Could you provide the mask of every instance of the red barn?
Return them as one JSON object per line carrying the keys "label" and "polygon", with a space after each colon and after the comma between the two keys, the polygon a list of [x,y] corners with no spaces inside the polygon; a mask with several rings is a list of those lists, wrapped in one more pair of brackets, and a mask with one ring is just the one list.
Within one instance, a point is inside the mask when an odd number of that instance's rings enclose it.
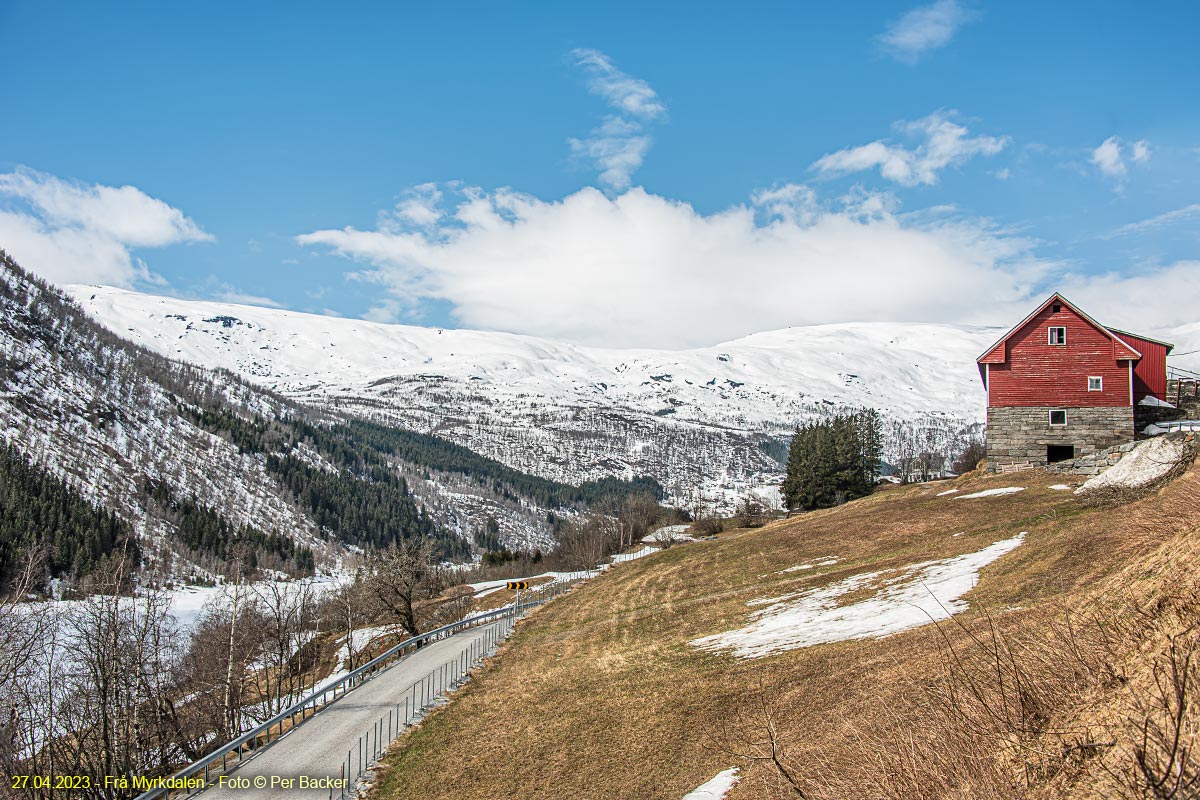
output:
{"label": "red barn", "polygon": [[1014,463],[1044,464],[1078,457],[1135,439],[1135,408],[1148,397],[1166,400],[1166,357],[1173,345],[1103,326],[1056,292],[976,360],[988,395],[987,454],[990,469]]}

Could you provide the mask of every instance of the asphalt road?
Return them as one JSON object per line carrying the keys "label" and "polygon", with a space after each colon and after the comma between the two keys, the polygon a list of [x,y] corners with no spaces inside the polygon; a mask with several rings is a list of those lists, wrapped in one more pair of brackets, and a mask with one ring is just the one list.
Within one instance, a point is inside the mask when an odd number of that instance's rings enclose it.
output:
{"label": "asphalt road", "polygon": [[[201,793],[205,800],[329,800],[329,788],[301,788],[301,776],[312,778],[337,777],[348,752],[353,750],[350,776],[356,775],[358,765],[357,742],[383,715],[386,741],[387,713],[400,703],[403,711],[405,697],[411,697],[411,687],[444,664],[455,662],[466,648],[503,623],[495,623],[469,630],[429,645],[353,690],[286,735],[279,739],[227,776],[228,785],[215,785]],[[341,792],[335,789],[332,796],[339,797]]]}

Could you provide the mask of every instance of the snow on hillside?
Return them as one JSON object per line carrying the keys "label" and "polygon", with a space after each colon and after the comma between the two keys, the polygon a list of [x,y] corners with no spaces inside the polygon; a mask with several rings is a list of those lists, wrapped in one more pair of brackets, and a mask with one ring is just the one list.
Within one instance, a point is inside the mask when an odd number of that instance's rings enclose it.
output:
{"label": "snow on hillside", "polygon": [[[960,598],[977,585],[980,570],[1018,547],[1027,533],[1023,532],[1014,537],[997,542],[979,551],[951,558],[914,564],[895,577],[873,572],[855,575],[824,587],[802,591],[779,597],[750,601],[750,606],[763,605],[767,607],[752,614],[750,623],[742,628],[692,640],[690,645],[713,652],[730,651],[740,658],[758,658],[782,651],[847,640],[885,637],[949,617],[967,609],[967,603]],[[843,595],[877,586],[874,596],[848,604],[840,603]]]}
{"label": "snow on hillside", "polygon": [[[250,524],[286,532],[321,552],[326,549],[313,524],[280,491],[260,460],[241,452],[233,444],[189,422],[177,411],[178,399],[158,381],[140,373],[129,354],[98,339],[101,332],[71,309],[58,308],[53,290],[45,290],[10,271],[0,270],[4,291],[0,295],[0,442],[14,444],[41,468],[64,480],[89,501],[115,510],[140,536],[149,561],[161,557],[168,574],[178,567],[169,548],[159,546],[173,536],[174,524],[152,509],[142,482],[147,476],[183,488],[200,503],[219,508],[232,525]],[[262,393],[214,375],[210,385],[232,404],[251,412],[267,410]]]}
{"label": "snow on hillside", "polygon": [[621,350],[586,347],[513,334],[383,324],[247,306],[157,297],[108,287],[72,286],[67,289],[89,313],[116,333],[161,354],[207,366],[224,368],[294,398],[439,435],[527,471],[571,483],[606,476],[654,475],[678,499],[702,487],[717,504],[731,504],[739,495],[777,481],[781,467],[758,446],[787,435],[795,423],[844,406],[874,406],[891,422],[931,430],[941,443],[983,420],[984,398],[974,359],[1000,333],[995,329],[922,324],[868,323],[813,326],[760,333],[711,347],[680,351]]}

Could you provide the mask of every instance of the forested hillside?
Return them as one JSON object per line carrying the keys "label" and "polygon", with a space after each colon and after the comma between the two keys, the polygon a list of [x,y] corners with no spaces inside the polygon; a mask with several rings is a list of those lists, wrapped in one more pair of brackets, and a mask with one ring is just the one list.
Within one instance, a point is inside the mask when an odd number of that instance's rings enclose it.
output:
{"label": "forested hillside", "polygon": [[63,481],[30,464],[28,459],[11,444],[0,447],[0,596],[4,593],[18,565],[27,557],[36,558],[53,578],[72,574],[85,578],[104,566],[116,552],[135,563],[140,560],[140,550],[129,526],[113,513],[86,501]]}
{"label": "forested hillside", "polygon": [[601,480],[578,487],[537,478],[435,438],[343,418],[332,411],[317,411],[248,384],[232,374],[176,362],[133,345],[89,319],[71,299],[2,256],[0,266],[0,436],[13,469],[30,469],[45,482],[27,492],[60,491],[80,507],[69,515],[60,511],[3,541],[0,575],[8,571],[24,549],[50,543],[46,574],[76,579],[85,577],[118,540],[136,544],[144,567],[165,577],[205,580],[247,568],[302,574],[337,563],[349,547],[381,546],[405,539],[432,539],[441,558],[469,558],[476,534],[487,529],[507,547],[544,547],[553,541],[556,509],[571,513],[607,495],[662,491],[653,481]]}

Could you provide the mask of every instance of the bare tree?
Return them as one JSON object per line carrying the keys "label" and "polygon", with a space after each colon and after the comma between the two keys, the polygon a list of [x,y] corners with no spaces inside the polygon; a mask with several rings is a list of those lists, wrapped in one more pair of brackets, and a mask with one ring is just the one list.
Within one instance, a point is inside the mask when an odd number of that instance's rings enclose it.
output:
{"label": "bare tree", "polygon": [[360,578],[339,588],[327,601],[326,610],[332,617],[330,628],[344,631],[347,656],[346,660],[347,668],[351,670],[356,669],[358,655],[354,646],[354,632],[364,613],[367,604],[365,598],[366,592],[364,584]]}
{"label": "bare tree", "polygon": [[[158,768],[170,734],[170,725],[157,699],[169,689],[179,655],[173,618],[169,614],[169,598],[163,593],[150,591],[135,598],[118,595],[115,590],[128,585],[130,563],[116,560],[112,574],[106,574],[97,587],[103,591],[72,605],[60,621],[63,644],[50,654],[54,667],[46,682],[42,708],[53,714],[33,749],[52,772],[123,776],[139,775]],[[115,799],[124,795],[118,788],[93,787],[96,796]]]}
{"label": "bare tree", "polygon": [[583,570],[595,568],[620,542],[619,528],[614,526],[612,518],[593,512],[574,521],[562,531],[556,553],[570,570]]}
{"label": "bare tree", "polygon": [[254,585],[252,591],[261,614],[263,635],[261,646],[260,666],[253,674],[257,696],[261,698],[264,717],[269,717],[286,707],[303,686],[304,666],[298,656],[316,622],[316,605],[308,584],[276,581],[263,581]]}
{"label": "bare tree", "polygon": [[628,544],[623,539],[620,547],[630,546],[648,535],[654,525],[662,514],[662,510],[656,498],[649,494],[629,494],[623,501],[619,515],[621,522],[622,534],[628,532]]}
{"label": "bare tree", "polygon": [[743,497],[737,506],[736,517],[736,526],[746,528],[761,527],[767,522],[768,512],[766,506],[760,498],[752,493]]}
{"label": "bare tree", "polygon": [[405,540],[385,548],[372,551],[367,557],[364,580],[367,590],[382,610],[393,616],[410,635],[415,636],[421,632],[421,621],[418,617],[419,604],[433,596],[436,585],[437,571],[434,564],[433,546],[431,540]]}

